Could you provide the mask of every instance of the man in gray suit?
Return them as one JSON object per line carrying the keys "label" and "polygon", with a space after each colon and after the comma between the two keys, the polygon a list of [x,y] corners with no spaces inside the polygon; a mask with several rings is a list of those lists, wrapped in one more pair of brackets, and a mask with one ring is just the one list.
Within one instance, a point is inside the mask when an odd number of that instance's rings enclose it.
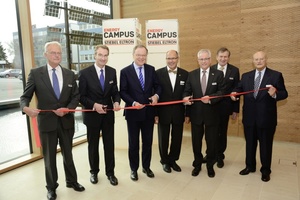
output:
{"label": "man in gray suit", "polygon": [[[27,83],[23,94],[20,98],[20,105],[23,113],[27,114],[30,117],[37,117],[39,130],[44,158],[45,170],[46,178],[47,198],[52,200],[57,198],[56,192],[58,176],[56,164],[56,160],[57,144],[59,143],[63,157],[66,180],[66,186],[72,188],[76,191],[83,191],[86,189],[77,182],[77,174],[73,160],[72,151],[72,144],[74,133],[74,117],[73,113],[68,112],[67,109],[75,109],[79,102],[79,94],[77,85],[75,75],[71,70],[64,68],[60,66],[62,51],[60,43],[56,42],[49,42],[45,44],[44,55],[47,60],[47,64],[44,66],[32,69],[28,77]],[[28,106],[35,92],[37,99],[37,108],[32,108]]]}
{"label": "man in gray suit", "polygon": [[[224,88],[223,77],[223,73],[219,70],[210,67],[211,63],[211,52],[207,49],[201,49],[197,55],[200,68],[192,71],[189,74],[183,95],[187,105],[190,105],[189,112],[191,124],[192,143],[194,156],[192,176],[197,176],[201,170],[201,165],[203,161],[202,148],[202,140],[204,133],[207,146],[207,170],[208,176],[212,178],[215,176],[215,172],[213,168],[218,135],[219,115],[219,111],[217,105],[221,98],[211,98],[211,97],[223,95]],[[192,98],[195,99],[202,98],[201,101],[188,101]]]}
{"label": "man in gray suit", "polygon": [[[180,172],[181,170],[180,166],[175,162],[179,159],[181,148],[183,129],[183,123],[185,119],[185,106],[181,103],[176,104],[161,106],[157,106],[157,114],[155,118],[155,123],[158,123],[158,134],[159,150],[161,159],[160,161],[163,166],[163,170],[168,173],[172,172],[171,168],[175,171]],[[166,58],[167,66],[157,70],[156,72],[163,91],[162,95],[160,97],[159,102],[163,102],[181,100],[185,86],[188,75],[187,71],[177,66],[179,58],[178,52],[174,50],[171,50],[166,53]]]}

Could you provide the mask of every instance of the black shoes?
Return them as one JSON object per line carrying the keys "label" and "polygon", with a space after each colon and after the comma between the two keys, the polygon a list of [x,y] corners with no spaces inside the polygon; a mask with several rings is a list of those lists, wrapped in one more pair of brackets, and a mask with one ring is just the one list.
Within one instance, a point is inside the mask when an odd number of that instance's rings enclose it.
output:
{"label": "black shoes", "polygon": [[223,168],[224,164],[224,163],[223,159],[219,159],[217,162],[217,167],[219,168]]}
{"label": "black shoes", "polygon": [[130,175],[131,180],[136,181],[138,180],[138,175],[136,171],[131,171],[131,177]]}
{"label": "black shoes", "polygon": [[56,191],[54,190],[48,190],[47,195],[47,199],[50,200],[55,200],[57,198]]}
{"label": "black shoes", "polygon": [[168,173],[171,173],[171,168],[169,164],[163,164],[163,170]]}
{"label": "black shoes", "polygon": [[85,190],[85,189],[82,185],[77,182],[72,182],[74,183],[67,182],[66,185],[66,187],[71,188],[72,188],[76,191],[81,192]]}
{"label": "black shoes", "polygon": [[93,173],[91,173],[90,181],[93,185],[94,184],[98,183],[98,179],[97,174]]}
{"label": "black shoes", "polygon": [[240,171],[239,174],[242,175],[248,175],[251,171],[251,173],[257,171],[255,169],[253,170],[246,167],[246,168]]}
{"label": "black shoes", "polygon": [[207,169],[208,177],[212,178],[215,177],[215,172],[213,168],[214,167],[207,167]]}
{"label": "black shoes", "polygon": [[181,169],[179,165],[178,166],[176,162],[174,162],[171,166],[171,167],[174,171],[181,172]]}
{"label": "black shoes", "polygon": [[115,186],[118,185],[118,179],[113,175],[107,177],[111,184],[111,185]]}
{"label": "black shoes", "polygon": [[268,174],[262,174],[261,180],[265,182],[271,181],[270,180],[270,175]]}
{"label": "black shoes", "polygon": [[201,170],[201,167],[195,167],[192,171],[191,175],[194,176],[198,176]]}
{"label": "black shoes", "polygon": [[153,178],[154,176],[154,174],[150,168],[146,169],[143,168],[142,172],[146,174],[149,178]]}

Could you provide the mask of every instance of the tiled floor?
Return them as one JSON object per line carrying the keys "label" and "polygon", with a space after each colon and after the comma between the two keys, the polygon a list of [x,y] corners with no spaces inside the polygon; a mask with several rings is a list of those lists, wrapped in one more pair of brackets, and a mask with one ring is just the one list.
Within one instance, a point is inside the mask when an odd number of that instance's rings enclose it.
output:
{"label": "tiled floor", "polygon": [[[246,176],[239,175],[239,171],[244,168],[245,143],[243,138],[233,137],[228,137],[228,146],[224,168],[220,169],[215,166],[216,175],[214,179],[207,176],[206,168],[203,166],[199,176],[195,177],[191,176],[193,158],[190,137],[184,135],[181,157],[178,163],[182,168],[182,172],[173,172],[168,174],[163,171],[159,161],[159,157],[157,144],[153,144],[153,155],[151,168],[155,174],[155,178],[151,179],[149,178],[139,170],[139,179],[136,183],[130,180],[130,170],[128,162],[127,148],[116,148],[116,167],[115,171],[116,175],[119,180],[119,186],[111,186],[104,173],[103,162],[99,175],[99,183],[94,185],[89,182],[89,170],[87,156],[87,144],[85,143],[75,147],[73,153],[78,173],[79,181],[86,189],[82,194],[65,187],[61,155],[58,155],[59,186],[57,190],[58,200],[95,200],[101,199],[118,200],[123,199],[136,200],[140,199],[149,200],[194,200],[192,199],[214,200],[299,200],[300,181],[299,177],[300,149],[300,144],[289,143],[285,142],[275,142],[274,145],[271,181],[266,183],[261,181],[261,175],[259,170]],[[44,178],[43,160],[40,160],[9,172],[5,173],[0,176],[0,200],[16,200],[20,199],[37,200],[46,199],[46,192]],[[101,157],[103,154],[102,148],[100,149]]]}

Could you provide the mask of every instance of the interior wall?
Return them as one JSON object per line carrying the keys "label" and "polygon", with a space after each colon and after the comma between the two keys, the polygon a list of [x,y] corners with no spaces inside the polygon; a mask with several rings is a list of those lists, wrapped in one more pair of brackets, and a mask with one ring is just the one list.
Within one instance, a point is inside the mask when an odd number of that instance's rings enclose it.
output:
{"label": "interior wall", "polygon": [[[263,50],[267,52],[268,56],[268,67],[282,72],[285,79],[285,84],[289,93],[288,99],[278,103],[278,125],[275,140],[288,141],[300,143],[300,136],[298,133],[300,129],[300,123],[298,119],[300,112],[300,104],[299,97],[300,83],[299,79],[300,67],[300,59],[297,55],[300,49],[299,40],[300,42],[300,4],[299,0],[262,0],[258,1],[240,0],[219,0],[209,1],[189,0],[185,1],[179,0],[120,0],[121,18],[138,18],[144,28],[145,20],[162,19],[178,19],[179,25],[180,66],[190,71],[198,67],[196,55],[199,50],[203,48],[209,48],[215,56],[218,47],[225,46],[231,51],[231,58],[230,63],[240,68],[241,74],[245,72],[253,69],[252,62],[252,54],[259,50]],[[230,121],[228,135],[243,136],[242,118],[240,113],[238,121]],[[143,28],[142,32],[142,40],[145,41],[145,33]]]}

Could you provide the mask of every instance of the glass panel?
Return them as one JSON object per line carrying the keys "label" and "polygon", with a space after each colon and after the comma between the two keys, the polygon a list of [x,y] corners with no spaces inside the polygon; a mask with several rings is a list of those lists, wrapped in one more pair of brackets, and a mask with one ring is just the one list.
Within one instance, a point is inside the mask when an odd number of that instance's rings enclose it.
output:
{"label": "glass panel", "polygon": [[[66,68],[71,69],[76,75],[82,69],[93,64],[94,62],[94,46],[98,44],[102,44],[102,19],[107,19],[111,18],[110,7],[110,0],[69,0],[64,2],[60,1],[48,0],[43,1],[39,0],[30,0],[30,6],[34,12],[31,12],[32,27],[34,48],[34,58],[36,67],[44,66],[46,61],[43,56],[43,47],[46,42],[55,40],[61,43],[63,47],[62,61],[61,65]],[[75,138],[86,134],[86,129],[82,121],[82,112],[75,112],[75,118],[76,122],[75,127]]]}
{"label": "glass panel", "polygon": [[19,106],[19,99],[23,91],[22,72],[20,53],[20,49],[18,37],[18,31],[15,1],[7,1],[6,3],[1,5],[2,7],[0,14],[1,23],[3,28],[1,29],[0,38],[0,115],[0,122],[1,126],[0,137],[0,165],[6,162],[30,153],[29,138],[27,129],[26,116],[21,114]]}

